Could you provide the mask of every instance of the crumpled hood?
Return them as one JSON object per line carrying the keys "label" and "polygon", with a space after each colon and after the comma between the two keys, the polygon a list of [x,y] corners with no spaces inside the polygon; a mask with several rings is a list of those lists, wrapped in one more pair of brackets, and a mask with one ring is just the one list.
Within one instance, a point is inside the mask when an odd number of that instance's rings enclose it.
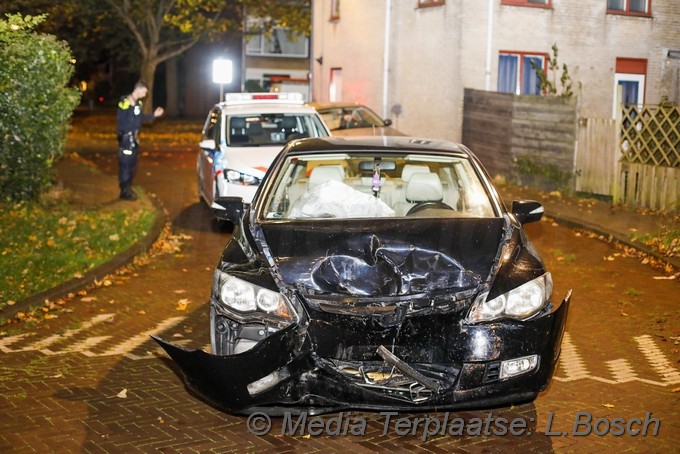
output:
{"label": "crumpled hood", "polygon": [[476,287],[489,276],[503,239],[504,218],[466,219],[419,219],[415,221],[406,219],[387,222],[383,219],[360,222],[335,221],[321,222],[270,223],[261,225],[263,234],[278,267],[280,276],[287,285],[296,285],[306,291],[356,296],[396,296],[450,289],[459,291]]}

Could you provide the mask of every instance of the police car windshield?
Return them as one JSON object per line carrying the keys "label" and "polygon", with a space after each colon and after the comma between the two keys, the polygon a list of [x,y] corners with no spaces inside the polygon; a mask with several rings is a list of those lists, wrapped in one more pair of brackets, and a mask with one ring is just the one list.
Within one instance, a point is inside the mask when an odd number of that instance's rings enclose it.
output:
{"label": "police car windshield", "polygon": [[232,116],[228,117],[227,130],[227,146],[265,146],[282,145],[291,140],[301,138],[326,136],[327,134],[319,118],[313,114],[255,114]]}

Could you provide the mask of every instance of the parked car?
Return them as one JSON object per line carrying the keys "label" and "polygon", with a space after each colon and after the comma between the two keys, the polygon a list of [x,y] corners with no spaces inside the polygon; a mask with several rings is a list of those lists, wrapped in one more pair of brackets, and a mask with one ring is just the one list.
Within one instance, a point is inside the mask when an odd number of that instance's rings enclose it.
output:
{"label": "parked car", "polygon": [[222,216],[238,226],[225,248],[215,272],[210,305],[211,352],[185,349],[155,338],[183,371],[188,386],[216,407],[234,413],[300,411],[316,413],[354,409],[436,410],[516,404],[533,400],[548,385],[557,364],[571,294],[562,300],[552,298],[552,278],[523,230],[523,224],[540,220],[544,210],[539,202],[518,200],[507,210],[478,160],[465,146],[445,141],[404,137],[334,137],[290,142],[276,159],[249,207],[238,197],[218,198]]}
{"label": "parked car", "polygon": [[215,105],[208,114],[202,132],[197,161],[197,169],[199,197],[214,208],[221,208],[213,203],[216,197],[227,196],[239,196],[249,203],[273,159],[288,141],[296,138],[329,136],[329,132],[317,112],[313,109],[303,105],[302,95],[298,93],[231,93],[226,95],[225,101]]}
{"label": "parked car", "polygon": [[389,136],[402,135],[406,135],[392,127],[392,119],[383,119],[377,114],[366,106],[357,104],[340,102],[330,102],[322,103],[310,102],[306,104],[315,108],[319,113],[330,130],[332,135],[337,136],[360,135],[385,135]]}

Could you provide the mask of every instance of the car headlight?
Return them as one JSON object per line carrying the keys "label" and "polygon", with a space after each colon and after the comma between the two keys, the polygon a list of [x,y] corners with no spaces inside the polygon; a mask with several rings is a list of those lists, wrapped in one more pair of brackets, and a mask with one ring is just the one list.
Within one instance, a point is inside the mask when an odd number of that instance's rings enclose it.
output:
{"label": "car headlight", "polygon": [[285,296],[278,292],[272,291],[225,273],[220,270],[216,270],[213,282],[213,295],[220,308],[227,311],[237,319],[245,321],[259,318],[275,321],[286,321],[291,322],[297,320],[297,315],[294,309]]}
{"label": "car headlight", "polygon": [[226,178],[228,182],[236,184],[253,185],[259,185],[261,181],[260,178],[235,170],[231,169],[225,169],[224,173]]}
{"label": "car headlight", "polygon": [[488,292],[479,294],[471,307],[467,320],[471,322],[488,321],[503,318],[509,318],[523,320],[535,315],[549,302],[552,294],[552,278],[549,272],[543,275],[492,299],[487,301]]}

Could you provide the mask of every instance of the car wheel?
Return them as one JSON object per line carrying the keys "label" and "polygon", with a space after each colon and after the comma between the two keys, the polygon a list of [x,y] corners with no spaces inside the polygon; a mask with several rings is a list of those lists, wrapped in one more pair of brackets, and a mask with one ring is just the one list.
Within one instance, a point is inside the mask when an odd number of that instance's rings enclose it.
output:
{"label": "car wheel", "polygon": [[203,202],[207,203],[204,196],[203,197],[202,188],[203,184],[200,170],[201,170],[200,166],[200,162],[198,162],[197,165],[197,189],[198,199],[199,203]]}
{"label": "car wheel", "polygon": [[198,199],[199,203],[207,203],[201,191],[201,182],[199,181],[197,186]]}

